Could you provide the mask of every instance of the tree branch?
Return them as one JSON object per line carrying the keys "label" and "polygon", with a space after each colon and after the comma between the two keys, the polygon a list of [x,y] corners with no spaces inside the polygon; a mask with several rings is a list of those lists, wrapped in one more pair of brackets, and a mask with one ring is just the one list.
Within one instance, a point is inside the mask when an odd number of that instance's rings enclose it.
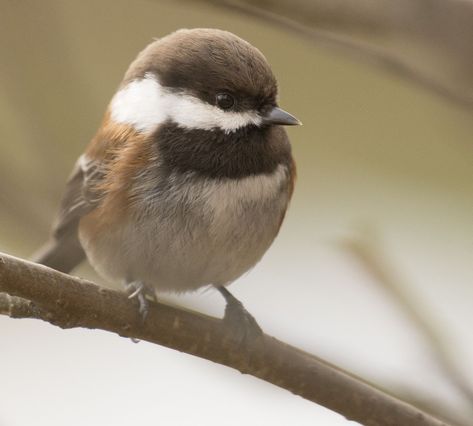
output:
{"label": "tree branch", "polygon": [[271,383],[342,414],[349,419],[360,422],[367,426],[438,426],[446,424],[380,391],[363,381],[309,354],[266,335],[244,347],[238,344],[226,330],[221,320],[161,304],[152,304],[146,322],[142,323],[136,307],[123,293],[98,287],[90,282],[55,271],[49,268],[0,253],[0,291],[8,293],[0,298],[0,313],[17,317],[39,318],[62,328],[81,327],[110,331],[125,337],[130,337],[155,343],[222,364]]}
{"label": "tree branch", "polygon": [[19,297],[11,296],[5,293],[0,293],[0,314],[8,316],[11,318],[30,318],[41,319],[47,321],[49,317],[47,312],[45,312],[34,305],[34,303],[28,300]]}
{"label": "tree branch", "polygon": [[[361,28],[365,31],[369,28],[375,33],[388,33],[396,28],[398,32],[407,34],[414,40],[412,28],[405,28],[405,16],[413,16],[409,7],[423,9],[421,4],[412,4],[412,0],[402,3],[397,11],[386,8],[391,14],[390,19],[378,11],[383,8],[378,4],[371,2],[361,5],[359,1],[347,2],[335,12],[331,8],[332,0],[316,2],[309,0],[304,1],[264,0],[256,2],[247,0],[200,0],[246,16],[255,18],[304,37],[316,45],[337,51],[381,68],[412,82],[437,95],[441,96],[470,111],[473,109],[473,94],[470,90],[470,80],[463,82],[462,78],[435,77],[418,64],[414,65],[406,55],[365,41],[361,38],[357,39],[340,31],[340,26]],[[463,74],[468,76],[473,68],[470,62],[464,62],[465,51],[460,44],[448,31],[454,32],[458,28],[449,26],[442,29],[441,35],[445,38],[449,36],[455,39],[449,42],[447,51],[454,56],[456,66]],[[439,26],[435,26],[436,21],[432,18],[432,28],[426,26],[424,13],[415,16],[417,27],[422,26],[424,39],[433,40],[432,31],[439,33]],[[473,8],[452,0],[449,5],[458,15],[462,9],[464,18],[473,16]],[[333,29],[327,30],[317,21],[323,17],[332,19]],[[440,12],[438,18],[443,17],[443,23],[447,24],[450,20]],[[445,50],[437,50],[445,56]],[[470,40],[472,35],[469,30],[468,35]],[[469,46],[468,55],[472,54]],[[327,9],[332,10],[327,14]]]}
{"label": "tree branch", "polygon": [[465,399],[473,409],[473,388],[452,358],[444,338],[433,320],[422,306],[422,304],[411,295],[407,295],[405,289],[414,287],[410,285],[402,285],[403,280],[385,256],[376,235],[371,232],[364,232],[358,237],[343,240],[342,245],[381,286],[402,311],[424,338],[429,347],[433,357],[451,383]]}

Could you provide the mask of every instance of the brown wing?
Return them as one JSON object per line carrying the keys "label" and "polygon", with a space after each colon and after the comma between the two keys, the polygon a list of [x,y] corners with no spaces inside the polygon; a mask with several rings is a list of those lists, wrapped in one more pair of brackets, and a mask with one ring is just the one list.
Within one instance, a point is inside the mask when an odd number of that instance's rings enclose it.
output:
{"label": "brown wing", "polygon": [[95,208],[99,200],[94,189],[103,176],[100,165],[95,161],[88,160],[86,156],[80,156],[67,183],[65,193],[61,202],[59,213],[54,226],[51,238],[33,257],[33,261],[40,263],[63,272],[69,272],[86,258],[78,238],[78,228],[80,219]]}

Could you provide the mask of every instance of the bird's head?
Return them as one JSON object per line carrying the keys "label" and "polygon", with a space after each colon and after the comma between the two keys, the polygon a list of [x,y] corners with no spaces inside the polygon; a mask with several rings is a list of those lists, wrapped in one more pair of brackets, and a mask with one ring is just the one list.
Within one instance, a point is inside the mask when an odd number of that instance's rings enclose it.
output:
{"label": "bird's head", "polygon": [[301,124],[296,118],[278,107],[277,102],[277,82],[266,59],[258,49],[230,32],[213,29],[194,29],[177,31],[148,45],[131,65],[111,105],[111,113],[113,121],[131,125],[137,130],[143,132],[153,132],[161,123],[170,122],[186,129],[219,130],[228,133],[247,127],[262,127],[274,125],[290,125]]}

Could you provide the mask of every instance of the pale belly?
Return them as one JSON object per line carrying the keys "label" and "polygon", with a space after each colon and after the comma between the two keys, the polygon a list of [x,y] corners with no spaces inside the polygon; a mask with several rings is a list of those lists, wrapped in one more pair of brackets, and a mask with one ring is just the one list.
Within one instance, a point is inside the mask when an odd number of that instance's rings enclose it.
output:
{"label": "pale belly", "polygon": [[174,187],[161,193],[154,194],[152,198],[136,206],[134,214],[130,214],[124,224],[93,235],[81,229],[80,238],[90,262],[96,270],[109,280],[118,281],[140,281],[159,291],[186,292],[208,285],[225,285],[235,280],[258,262],[271,244],[277,234],[289,200],[289,194],[287,170],[280,168],[273,175],[252,177],[245,180],[212,183],[208,181],[189,186],[189,182],[175,182]]}

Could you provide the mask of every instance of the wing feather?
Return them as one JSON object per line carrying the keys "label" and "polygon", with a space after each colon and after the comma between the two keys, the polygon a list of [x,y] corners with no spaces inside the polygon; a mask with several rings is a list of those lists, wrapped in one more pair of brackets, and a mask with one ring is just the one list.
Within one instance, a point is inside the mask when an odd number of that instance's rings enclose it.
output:
{"label": "wing feather", "polygon": [[89,159],[86,155],[82,155],[78,160],[68,180],[57,217],[54,225],[51,239],[32,257],[34,261],[67,273],[84,260],[85,254],[78,239],[78,228],[80,219],[94,209],[100,201],[96,189],[97,184],[103,179],[101,163]]}

